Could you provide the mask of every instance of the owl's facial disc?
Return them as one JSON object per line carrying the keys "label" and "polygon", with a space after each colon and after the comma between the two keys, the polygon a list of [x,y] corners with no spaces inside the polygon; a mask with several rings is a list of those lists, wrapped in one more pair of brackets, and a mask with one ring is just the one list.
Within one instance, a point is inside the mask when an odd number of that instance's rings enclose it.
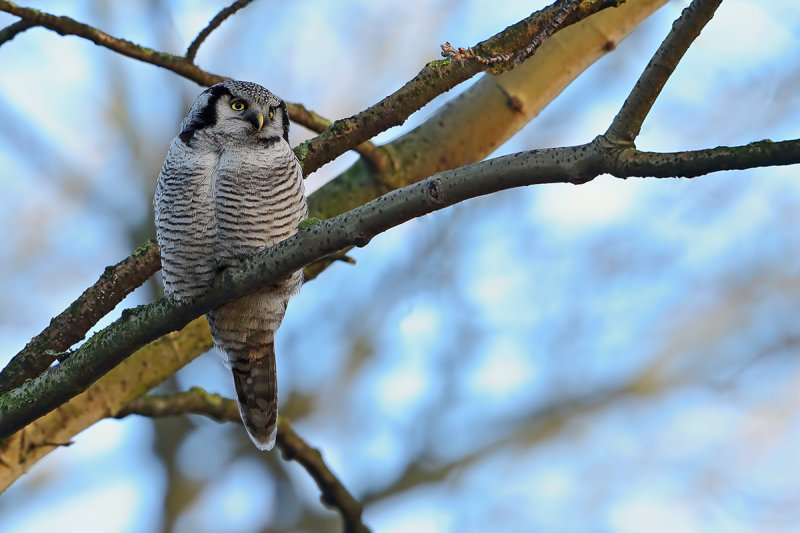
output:
{"label": "owl's facial disc", "polygon": [[234,118],[242,119],[251,124],[256,130],[260,132],[264,124],[264,114],[258,105],[249,104],[245,100],[233,97],[229,103],[230,107],[236,114]]}

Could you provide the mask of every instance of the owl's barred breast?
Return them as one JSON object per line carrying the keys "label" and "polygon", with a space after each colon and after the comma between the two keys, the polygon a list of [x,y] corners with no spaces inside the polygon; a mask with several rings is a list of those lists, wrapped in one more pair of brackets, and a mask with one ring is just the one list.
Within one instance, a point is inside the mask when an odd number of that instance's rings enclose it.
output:
{"label": "owl's barred breast", "polygon": [[249,151],[248,157],[226,151],[221,154],[214,185],[214,207],[217,251],[219,260],[236,259],[252,254],[287,238],[296,232],[299,224],[307,215],[301,170],[293,153],[287,143],[275,142],[267,150]]}

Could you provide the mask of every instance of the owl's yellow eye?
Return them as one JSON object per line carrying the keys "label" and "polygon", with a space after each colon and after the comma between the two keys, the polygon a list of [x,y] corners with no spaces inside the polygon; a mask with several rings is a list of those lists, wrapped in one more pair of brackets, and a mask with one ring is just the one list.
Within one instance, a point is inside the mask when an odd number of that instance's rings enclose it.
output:
{"label": "owl's yellow eye", "polygon": [[274,109],[270,108],[269,111],[269,117],[270,119],[274,117]]}
{"label": "owl's yellow eye", "polygon": [[244,103],[240,101],[236,100],[238,101],[233,101],[231,105],[231,108],[236,111],[242,111],[245,107]]}

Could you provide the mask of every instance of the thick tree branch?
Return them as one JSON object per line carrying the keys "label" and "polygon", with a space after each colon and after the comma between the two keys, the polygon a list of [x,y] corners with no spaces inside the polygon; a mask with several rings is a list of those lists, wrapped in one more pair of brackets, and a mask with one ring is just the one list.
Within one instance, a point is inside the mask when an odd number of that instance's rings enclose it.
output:
{"label": "thick tree branch", "polygon": [[253,0],[236,0],[229,6],[221,10],[197,36],[189,46],[185,55],[186,60],[193,62],[200,46],[210,34],[224,22],[224,20],[236,13],[236,12],[250,4]]}
{"label": "thick tree branch", "polygon": [[[365,533],[369,531],[362,521],[362,506],[332,472],[325,463],[320,452],[306,443],[293,429],[285,419],[280,418],[276,443],[285,460],[295,460],[304,467],[317,484],[321,492],[321,500],[324,505],[337,509],[342,516],[346,532]],[[211,394],[198,387],[194,387],[187,392],[166,396],[143,396],[131,402],[114,416],[120,418],[133,414],[151,417],[159,417],[192,414],[204,415],[220,422],[242,423],[235,401]]]}
{"label": "thick tree branch", "polygon": [[138,348],[164,334],[181,328],[194,318],[228,301],[236,299],[349,245],[364,246],[375,235],[409,220],[471,198],[515,187],[546,183],[584,183],[601,174],[609,173],[618,177],[670,176],[693,177],[715,171],[800,163],[800,140],[779,142],[763,141],[744,146],[666,154],[640,152],[629,146],[613,142],[601,136],[586,145],[523,152],[436,174],[422,181],[387,194],[354,210],[316,224],[248,259],[239,267],[226,270],[216,280],[209,293],[187,304],[165,297],[149,305],[127,310],[119,320],[96,334],[63,363],[0,397],[0,438],[8,436],[81,392]]}
{"label": "thick tree branch", "polygon": [[693,41],[697,38],[705,25],[709,22],[722,0],[694,0],[674,23],[672,29],[650,61],[606,133],[606,137],[614,141],[633,142],[640,132],[642,124],[664,86]]}
{"label": "thick tree branch", "polygon": [[[25,381],[40,374],[62,357],[64,351],[84,338],[87,332],[103,317],[111,311],[129,294],[146,281],[161,268],[159,248],[155,242],[148,241],[126,259],[115,265],[107,267],[98,281],[86,290],[67,309],[51,320],[50,324],[27,344],[0,372],[0,396],[19,386]],[[305,281],[310,281],[334,261],[341,261],[354,264],[354,260],[341,253],[334,253],[304,268]]]}

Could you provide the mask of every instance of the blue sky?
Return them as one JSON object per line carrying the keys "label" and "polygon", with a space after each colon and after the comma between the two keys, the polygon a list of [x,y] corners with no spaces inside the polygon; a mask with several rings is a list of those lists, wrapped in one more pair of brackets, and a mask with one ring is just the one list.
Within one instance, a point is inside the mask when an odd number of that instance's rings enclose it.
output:
{"label": "blue sky", "polygon": [[[335,265],[294,299],[277,341],[282,405],[308,404],[293,423],[355,494],[368,500],[364,519],[377,531],[724,531],[790,531],[797,520],[798,367],[796,322],[800,274],[796,226],[800,197],[796,166],[710,175],[696,180],[618,180],[605,176],[583,186],[556,185],[518,190],[473,200],[393,229],[354,253],[358,265]],[[77,38],[33,28],[0,48],[0,186],[0,225],[7,230],[1,268],[0,357],[4,363],[103,272],[152,235],[150,201],[166,148],[199,87],[155,67],[118,56]],[[77,437],[75,445],[47,456],[0,498],[0,532],[66,531],[148,532],[164,530],[163,506],[169,480],[178,475],[200,487],[197,498],[176,521],[174,531],[251,532],[278,521],[286,528],[305,507],[324,515],[313,483],[297,465],[254,454],[240,428],[192,418],[183,434],[172,474],[159,457],[159,440],[168,430],[134,418],[97,424]],[[260,0],[224,24],[201,49],[196,61],[210,71],[259,83],[332,119],[352,115],[400,86],[437,54],[440,43],[473,44],[514,23],[545,2],[342,2],[276,2]],[[678,68],[644,124],[638,147],[664,151],[800,137],[800,6],[780,0],[727,0]],[[605,129],[685,2],[671,1],[494,154],[586,142]],[[97,25],[108,33],[179,54],[224,2],[36,2],[28,5]],[[178,374],[178,389],[197,385],[231,396],[230,376],[212,352]],[[386,142],[419,124],[466,82],[377,139]],[[441,474],[399,493],[389,490],[412,465]],[[349,153],[307,180],[310,191],[348,167],[356,157]],[[155,288],[145,285],[122,306],[151,302]],[[295,126],[293,144],[311,135]],[[298,496],[295,505],[277,497],[285,491]],[[15,18],[0,14],[0,26]]]}

